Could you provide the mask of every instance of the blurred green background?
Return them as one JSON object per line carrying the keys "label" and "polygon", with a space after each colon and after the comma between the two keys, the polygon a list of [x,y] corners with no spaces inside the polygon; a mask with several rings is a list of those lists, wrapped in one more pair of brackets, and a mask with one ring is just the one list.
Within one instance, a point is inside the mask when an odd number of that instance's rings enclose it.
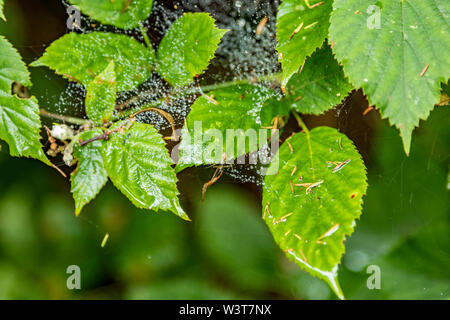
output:
{"label": "blurred green background", "polygon": [[[201,204],[201,187],[211,176],[212,168],[186,170],[179,175],[182,204],[193,220],[190,224],[170,214],[137,210],[109,183],[97,199],[87,206],[80,217],[75,217],[69,182],[52,169],[36,161],[8,157],[6,144],[0,151],[0,299],[313,299],[336,299],[326,284],[312,277],[287,260],[276,246],[261,217],[261,187],[226,176],[208,190],[205,203]],[[365,160],[368,170],[369,187],[362,215],[355,232],[345,245],[347,249],[340,270],[340,281],[347,299],[448,299],[450,279],[449,201],[450,111],[449,106],[436,108],[415,132],[410,157],[405,156],[398,133],[374,112],[361,116],[368,104],[360,92],[355,92],[342,107],[323,116],[306,118],[309,126],[328,125],[337,127],[355,141]],[[60,2],[6,0],[7,24],[0,21],[0,32],[13,42],[28,63],[40,56],[47,45],[66,32],[64,7]],[[68,84],[44,68],[32,69],[33,93],[39,98],[41,106],[53,112]],[[78,265],[81,269],[81,290],[68,290],[66,286],[68,265]],[[381,290],[369,290],[366,285],[368,265],[378,265],[381,269]],[[106,232],[111,235],[106,247],[101,248],[101,242]],[[79,106],[72,100],[74,113],[79,113]]]}

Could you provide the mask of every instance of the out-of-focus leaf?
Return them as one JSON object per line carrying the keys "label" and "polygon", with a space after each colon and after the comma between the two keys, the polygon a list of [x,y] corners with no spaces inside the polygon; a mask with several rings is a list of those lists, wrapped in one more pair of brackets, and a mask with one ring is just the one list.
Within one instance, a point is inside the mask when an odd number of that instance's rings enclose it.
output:
{"label": "out-of-focus leaf", "polygon": [[116,100],[116,91],[117,87],[114,60],[112,60],[104,71],[97,76],[87,87],[86,98],[86,113],[90,119],[94,121],[97,124],[101,124],[108,121],[113,114]]}
{"label": "out-of-focus leaf", "polygon": [[[258,118],[263,102],[277,94],[273,91],[264,87],[249,85],[238,85],[212,91],[198,98],[192,106],[182,133],[182,141],[180,145],[180,157],[177,167],[177,172],[185,168],[196,165],[221,163],[227,160],[233,160],[247,153],[256,151],[262,144],[266,143],[268,139],[260,140],[259,131],[261,126]],[[267,139],[271,136],[267,129]]]}
{"label": "out-of-focus leaf", "polygon": [[95,32],[83,34],[78,34],[73,32],[65,35],[52,43],[41,58],[31,64],[31,66],[46,66],[57,72],[70,80],[79,82],[86,86],[107,67],[112,59],[115,63],[115,67],[117,86],[117,91],[123,91],[132,89],[143,83],[151,75],[152,67],[155,57],[153,49],[146,47],[134,39],[126,35],[116,34],[104,32]]}
{"label": "out-of-focus leaf", "polygon": [[366,283],[369,276],[364,268],[359,278],[347,276],[345,286],[349,287],[357,285],[355,292],[351,296],[355,299],[437,299],[450,299],[449,287],[450,279],[450,260],[448,238],[448,233],[450,229],[448,222],[431,225],[417,233],[401,241],[390,251],[374,260],[370,260],[367,264],[379,267],[380,273],[380,288],[376,290],[369,290]]}
{"label": "out-of-focus leaf", "polygon": [[353,232],[355,220],[359,218],[362,208],[362,200],[367,188],[365,167],[360,155],[351,141],[335,129],[327,127],[319,127],[308,133],[298,133],[284,142],[279,151],[279,163],[273,162],[269,171],[278,173],[266,176],[263,194],[263,217],[278,244],[288,257],[314,276],[326,281],[339,297],[344,298],[338,283],[338,268],[345,249],[344,240]]}
{"label": "out-of-focus leaf", "polygon": [[[347,243],[347,252],[344,259],[345,272],[341,272],[341,283],[348,299],[447,299],[449,293],[443,284],[449,282],[443,280],[448,267],[445,261],[450,251],[450,244],[443,235],[449,230],[448,221],[450,206],[448,199],[447,181],[448,159],[448,147],[450,139],[450,109],[446,107],[439,107],[432,112],[429,120],[424,123],[411,145],[411,154],[408,158],[404,153],[396,131],[385,123],[379,128],[374,139],[373,150],[370,156],[371,162],[368,178],[370,184],[364,207],[364,213],[354,233]],[[366,283],[369,276],[365,269],[370,265],[378,265],[381,269],[381,290],[368,290]],[[403,246],[416,247],[418,241],[427,246],[428,253],[417,249],[409,250],[408,255],[403,254]],[[394,265],[391,259],[398,255],[399,259]]]}
{"label": "out-of-focus leaf", "polygon": [[6,19],[3,12],[4,0],[0,0],[0,18],[6,21]]}
{"label": "out-of-focus leaf", "polygon": [[[23,187],[22,185],[14,185],[9,187],[8,191],[3,193],[0,203],[0,246],[2,249],[2,257],[6,257],[7,261],[26,264],[31,263],[37,256],[39,237],[36,231],[33,221],[33,213],[31,201],[22,197],[22,194],[31,192],[30,188]],[[29,252],[25,256],[23,252]]]}
{"label": "out-of-focus leaf", "polygon": [[383,288],[393,294],[395,293],[395,297],[389,295],[388,299],[437,299],[450,299],[449,285],[450,281],[450,260],[448,234],[450,230],[450,225],[447,221],[426,229],[407,239],[377,263],[384,272]]}
{"label": "out-of-focus leaf", "polygon": [[228,31],[220,29],[215,26],[215,21],[208,13],[183,13],[185,14],[174,23],[165,35],[161,42],[157,53],[159,66],[158,70],[165,79],[174,86],[181,86],[189,84],[195,77],[203,73],[209,65],[209,61],[214,57],[215,52],[222,37]]}
{"label": "out-of-focus leaf", "polygon": [[128,298],[142,300],[140,299],[159,300],[169,299],[180,300],[186,299],[195,300],[226,300],[243,298],[227,290],[216,286],[202,278],[183,278],[168,279],[160,282],[152,283],[147,286],[141,285],[132,287],[128,293]]}
{"label": "out-of-focus leaf", "polygon": [[34,300],[45,299],[45,294],[41,287],[34,285],[33,279],[28,273],[24,272],[17,268],[14,264],[10,264],[6,262],[0,262],[0,299],[5,300]]}
{"label": "out-of-focus leaf", "polygon": [[[74,149],[74,156],[78,161],[77,167],[73,172],[71,176],[71,189],[75,202],[75,214],[79,215],[83,207],[93,199],[100,191],[106,183],[108,178],[106,170],[104,165],[101,150],[102,152],[102,145],[100,141],[94,141],[84,146],[80,146],[77,144]],[[97,129],[85,132],[80,136],[80,140],[83,141],[90,139],[103,134],[102,129]]]}
{"label": "out-of-focus leaf", "polygon": [[108,141],[104,143],[102,155],[106,169],[113,184],[138,208],[149,209],[156,211],[161,210],[168,210],[186,220],[190,220],[181,207],[178,200],[177,179],[164,141],[162,137],[152,125],[140,123],[131,124],[125,120],[111,125],[110,130],[118,130],[111,134]]}
{"label": "out-of-focus leaf", "polygon": [[284,0],[280,5],[277,16],[277,36],[278,42],[277,49],[283,70],[282,83],[283,88],[287,84],[292,75],[298,71],[305,60],[305,58],[312,54],[316,49],[321,46],[328,34],[329,22],[329,18],[332,8],[332,0],[325,0],[321,1],[315,0],[304,1],[290,0]]}
{"label": "out-of-focus leaf", "polygon": [[336,0],[333,5],[334,9],[331,17],[330,38],[335,44],[333,48],[337,58],[343,65],[345,73],[354,87],[363,89],[370,103],[378,107],[383,117],[388,118],[390,123],[399,129],[402,137],[405,152],[409,154],[412,132],[415,127],[419,125],[419,120],[427,118],[434,105],[439,102],[441,82],[446,82],[450,75],[450,43],[447,36],[450,19],[450,7],[447,0],[372,1],[360,0],[354,1]]}
{"label": "out-of-focus leaf", "polygon": [[342,68],[334,58],[330,46],[326,45],[313,53],[311,57],[306,60],[303,70],[299,73],[295,73],[289,81],[286,87],[286,100],[290,102],[292,107],[304,114],[320,114],[328,110],[342,101],[347,95],[352,88],[348,81],[345,77]]}
{"label": "out-of-focus leaf", "polygon": [[141,21],[146,19],[150,15],[153,4],[153,0],[113,0],[115,1],[107,0],[70,0],[70,3],[79,7],[82,12],[94,19],[99,21],[104,24],[112,25],[124,29],[131,29],[137,27]]}
{"label": "out-of-focus leaf", "polygon": [[111,270],[116,274],[124,281],[131,284],[138,284],[147,281],[152,278],[161,277],[169,270],[180,268],[185,268],[185,264],[192,259],[192,244],[189,240],[186,225],[181,223],[178,218],[172,215],[144,215],[133,212],[131,215],[128,209],[125,213],[130,220],[130,222],[127,227],[122,229],[123,236],[119,237],[115,234],[110,246],[114,251],[114,268]]}
{"label": "out-of-focus leaf", "polygon": [[269,290],[278,285],[276,274],[276,267],[275,263],[277,253],[276,248],[258,212],[258,208],[249,201],[247,195],[222,187],[214,187],[207,193],[205,203],[198,206],[197,229],[200,242],[212,264],[229,279],[233,281],[238,285],[247,288],[263,289]]}

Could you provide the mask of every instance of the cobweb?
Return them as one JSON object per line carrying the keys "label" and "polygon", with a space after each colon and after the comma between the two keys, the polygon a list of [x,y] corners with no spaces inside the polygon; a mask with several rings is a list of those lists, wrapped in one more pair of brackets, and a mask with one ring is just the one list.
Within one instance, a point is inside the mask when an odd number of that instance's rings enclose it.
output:
{"label": "cobweb", "polygon": [[[208,12],[216,21],[217,27],[230,30],[223,38],[217,51],[206,72],[186,88],[181,89],[178,95],[172,92],[170,87],[156,72],[144,83],[134,90],[119,93],[117,103],[131,110],[138,110],[147,104],[162,101],[167,94],[171,93],[170,98],[157,107],[171,114],[178,129],[182,127],[192,104],[201,92],[200,85],[207,85],[229,81],[252,78],[274,73],[281,70],[276,52],[276,34],[275,29],[276,17],[279,1],[257,0],[236,0],[232,1],[212,0],[165,1],[159,0],[154,2],[152,13],[150,17],[144,24],[155,50],[163,37],[172,24],[185,12]],[[75,83],[69,83],[56,100],[52,109],[61,114],[84,115],[84,101],[86,92],[83,86]],[[222,167],[225,175],[222,179],[243,183],[262,184],[261,165],[235,165]],[[100,24],[86,16],[82,16],[81,30],[75,31],[83,33],[95,31],[101,31],[127,34],[144,43],[142,35],[138,29],[124,30]],[[137,120],[152,124],[165,136],[171,136],[171,125],[161,114],[153,112],[147,112],[139,115]],[[338,123],[338,127],[346,125],[346,119],[350,111],[345,105],[337,106],[335,115]],[[194,90],[196,94],[186,95],[181,91]],[[261,150],[260,154],[267,155],[267,150]],[[170,143],[168,147],[173,147],[175,143]],[[207,167],[208,172],[213,170]],[[66,6],[70,5],[65,1]]]}
{"label": "cobweb", "polygon": [[[234,1],[212,0],[168,1],[154,1],[151,17],[143,25],[149,30],[148,35],[153,45],[155,50],[164,35],[173,23],[185,12],[208,12],[216,21],[217,27],[230,30],[223,38],[214,58],[211,62],[206,72],[187,88],[182,90],[196,89],[196,94],[189,95],[172,93],[170,100],[159,105],[159,108],[171,114],[178,128],[182,127],[192,104],[201,92],[200,85],[206,85],[265,75],[280,71],[280,67],[275,49],[276,45],[275,26],[278,1],[244,0]],[[155,73],[151,78],[134,90],[120,93],[118,97],[117,104],[132,110],[164,98],[171,90],[165,81]],[[61,114],[84,115],[84,101],[86,92],[82,85],[74,83],[69,83],[59,96],[51,109]],[[260,168],[256,165],[235,165],[222,168],[228,178],[243,183],[247,182],[260,184],[262,180],[258,172]],[[101,31],[127,34],[144,43],[140,30],[123,30],[101,24],[83,15],[80,30],[74,32],[85,33],[95,31]],[[171,126],[166,119],[156,112],[147,112],[139,115],[137,120],[152,124],[166,136],[170,136]],[[258,25],[262,25],[264,20],[264,27],[257,32]],[[63,2],[66,7],[71,4]],[[52,99],[47,98],[47,104]]]}

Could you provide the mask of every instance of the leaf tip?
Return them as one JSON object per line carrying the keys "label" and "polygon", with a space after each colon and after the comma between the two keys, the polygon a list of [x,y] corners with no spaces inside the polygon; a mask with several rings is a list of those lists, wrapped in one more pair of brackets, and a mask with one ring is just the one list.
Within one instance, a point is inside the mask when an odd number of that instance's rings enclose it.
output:
{"label": "leaf tip", "polygon": [[337,274],[333,273],[332,275],[327,276],[327,281],[329,285],[333,291],[340,300],[346,300],[346,299],[340,286],[338,279]]}
{"label": "leaf tip", "polygon": [[41,62],[41,58],[38,59],[34,61],[29,64],[30,67],[39,67],[45,65]]}
{"label": "leaf tip", "polygon": [[406,155],[409,157],[411,144],[412,134],[412,129],[407,128],[403,125],[400,125],[399,127],[400,133],[402,140],[404,150]]}

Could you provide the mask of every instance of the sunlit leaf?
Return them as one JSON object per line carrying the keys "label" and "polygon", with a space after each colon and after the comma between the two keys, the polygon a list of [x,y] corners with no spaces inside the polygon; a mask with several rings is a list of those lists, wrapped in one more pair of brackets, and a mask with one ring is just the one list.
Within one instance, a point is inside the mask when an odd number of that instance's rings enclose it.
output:
{"label": "sunlit leaf", "polygon": [[321,46],[328,34],[329,22],[329,18],[332,8],[332,0],[311,0],[307,1],[289,0],[284,0],[280,5],[277,16],[277,37],[278,41],[277,50],[279,54],[279,59],[282,65],[283,72],[282,83],[283,88],[287,84],[292,75],[298,71],[304,62],[306,57],[310,56],[316,49]]}
{"label": "sunlit leaf", "polygon": [[446,82],[450,75],[450,43],[448,39],[448,30],[450,23],[450,7],[447,0],[372,1],[360,0],[355,1],[338,0],[334,1],[334,10],[331,18],[330,37],[335,44],[333,49],[338,60],[343,63],[344,71],[356,88],[362,87],[371,105],[376,105],[380,110],[381,114],[400,130],[405,151],[409,153],[412,131],[419,123],[419,119],[426,119],[433,108],[439,101],[440,93],[440,82]]}
{"label": "sunlit leaf", "polygon": [[327,45],[313,53],[311,57],[306,60],[303,70],[299,73],[295,73],[289,81],[286,87],[286,100],[290,102],[292,107],[298,111],[305,114],[321,114],[341,102],[347,95],[352,88],[348,81],[345,77],[341,66],[336,62],[328,45]]}
{"label": "sunlit leaf", "polygon": [[[74,156],[78,161],[77,168],[72,172],[71,179],[71,192],[72,192],[76,207],[75,214],[79,215],[83,207],[93,199],[100,191],[106,183],[108,178],[106,170],[103,162],[102,153],[102,145],[100,141],[94,141],[84,146],[76,145],[74,149]],[[80,137],[80,141],[86,141],[104,133],[101,129],[96,129],[94,130],[85,132]]]}
{"label": "sunlit leaf", "polygon": [[173,24],[165,35],[161,42],[157,53],[159,65],[159,71],[166,80],[173,85],[180,86],[187,85],[197,76],[203,73],[209,65],[209,61],[214,57],[215,52],[222,37],[228,31],[220,29],[215,26],[215,21],[208,13],[186,13]]}
{"label": "sunlit leaf", "polygon": [[160,210],[169,210],[184,219],[190,220],[181,207],[178,199],[177,180],[168,151],[161,136],[151,124],[120,122],[113,125],[109,130],[117,130],[110,135],[108,142],[104,142],[103,153],[104,163],[109,176],[114,185],[138,208],[149,209],[156,211]]}
{"label": "sunlit leaf", "polygon": [[326,281],[339,297],[344,298],[338,282],[338,270],[341,258],[345,250],[344,241],[353,231],[356,219],[361,215],[362,200],[367,188],[365,167],[360,155],[351,141],[335,129],[326,127],[319,127],[308,133],[298,133],[284,142],[279,151],[279,163],[275,161],[270,166],[278,169],[276,174],[266,176],[263,194],[263,217],[281,249],[285,251],[287,256],[311,274]]}
{"label": "sunlit leaf", "polygon": [[74,5],[80,8],[83,13],[104,24],[112,25],[124,29],[131,29],[137,27],[140,21],[147,19],[151,12],[153,3],[153,0],[113,0],[115,1],[107,0],[68,0]]}
{"label": "sunlit leaf", "polygon": [[[212,91],[198,98],[192,106],[184,127],[180,147],[180,157],[177,167],[178,171],[190,166],[206,164],[216,164],[235,159],[247,153],[256,151],[267,139],[260,139],[259,132],[261,125],[259,119],[259,113],[264,102],[271,97],[276,96],[275,92],[265,87],[249,85],[236,85]],[[271,136],[267,129],[267,138]]]}
{"label": "sunlit leaf", "polygon": [[104,71],[97,76],[87,87],[86,96],[86,113],[91,120],[98,124],[106,122],[113,115],[116,98],[116,88],[117,88],[114,59],[112,60]]}
{"label": "sunlit leaf", "polygon": [[78,34],[73,32],[65,35],[52,43],[41,58],[30,65],[35,66],[47,66],[70,80],[80,82],[86,86],[107,67],[110,61],[114,60],[115,64],[117,87],[118,92],[132,89],[142,83],[150,77],[154,58],[154,54],[153,49],[146,47],[134,39],[125,35],[102,32],[95,32],[83,34]]}

